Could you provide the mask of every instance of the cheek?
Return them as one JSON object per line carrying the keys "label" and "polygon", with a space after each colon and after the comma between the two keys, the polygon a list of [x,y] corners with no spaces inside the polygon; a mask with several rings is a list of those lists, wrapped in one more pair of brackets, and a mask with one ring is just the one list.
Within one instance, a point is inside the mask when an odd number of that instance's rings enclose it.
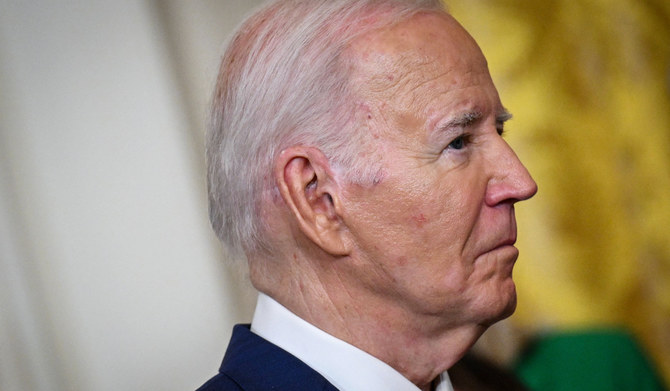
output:
{"label": "cheek", "polygon": [[477,189],[477,179],[464,170],[460,172],[441,173],[436,170],[408,173],[406,169],[402,176],[386,176],[382,182],[369,189],[360,188],[346,198],[359,200],[346,208],[350,213],[351,228],[365,252],[372,251],[389,266],[399,268],[401,273],[424,274],[435,283],[436,277],[446,279],[449,286],[458,286],[464,280],[470,266],[461,256],[471,235],[483,201],[483,189]]}
{"label": "cheek", "polygon": [[425,214],[421,211],[418,211],[417,214],[413,214],[410,218],[410,225],[414,226],[419,229],[421,229],[425,226],[428,221]]}
{"label": "cheek", "polygon": [[477,184],[476,180],[466,181],[449,181],[449,185],[435,186],[440,191],[429,195],[419,204],[415,204],[409,219],[413,229],[407,233],[421,249],[415,253],[418,257],[417,262],[422,263],[422,267],[427,268],[433,279],[439,278],[444,287],[450,291],[461,292],[467,288],[475,271],[474,258],[481,231],[480,227],[483,208],[485,186]]}
{"label": "cheek", "polygon": [[421,236],[421,241],[432,247],[439,247],[445,249],[458,249],[463,250],[470,237],[474,232],[481,212],[483,200],[483,191],[478,191],[472,184],[459,181],[444,182],[446,183],[438,183],[424,193],[420,200],[412,206],[410,220],[413,229],[412,233]]}

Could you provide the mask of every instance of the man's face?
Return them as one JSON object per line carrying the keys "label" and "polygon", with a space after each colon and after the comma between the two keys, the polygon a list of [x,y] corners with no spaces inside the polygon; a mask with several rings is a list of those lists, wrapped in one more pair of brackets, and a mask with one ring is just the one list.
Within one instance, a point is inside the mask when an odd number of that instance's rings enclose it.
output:
{"label": "man's face", "polygon": [[513,203],[531,197],[536,191],[536,184],[500,134],[504,120],[508,117],[490,77],[485,59],[471,37],[448,15],[421,14],[392,28],[366,35],[353,43],[354,85],[359,86],[358,114],[371,138],[369,158],[381,161],[382,168],[372,184],[366,185],[349,185],[344,192],[345,220],[354,240],[355,256],[359,261],[352,277],[377,299],[400,307],[407,313],[440,323],[488,325],[512,313],[517,301],[511,270],[519,253],[513,245],[516,239],[516,226]]}

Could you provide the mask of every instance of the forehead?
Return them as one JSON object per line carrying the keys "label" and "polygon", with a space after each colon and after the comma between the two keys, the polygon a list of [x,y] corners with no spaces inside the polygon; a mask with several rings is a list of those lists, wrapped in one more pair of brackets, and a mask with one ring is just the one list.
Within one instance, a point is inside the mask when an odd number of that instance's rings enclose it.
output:
{"label": "forehead", "polygon": [[480,54],[479,49],[473,39],[457,21],[450,15],[444,12],[421,12],[408,19],[389,26],[374,30],[357,38],[352,42],[351,47],[355,53],[365,56],[365,52],[374,52],[379,55],[416,51],[418,53],[425,53],[435,50],[443,55],[455,54],[453,49],[457,49],[459,55],[452,56],[455,58],[463,54],[460,50],[466,50],[471,54]]}
{"label": "forehead", "polygon": [[430,99],[436,95],[443,95],[452,90],[474,86],[484,87],[489,90],[495,89],[491,81],[486,61],[474,39],[467,33],[454,18],[445,13],[421,13],[407,20],[386,28],[376,30],[358,38],[351,44],[349,54],[352,64],[352,83],[360,94],[365,98],[371,98],[385,102],[392,100],[405,100],[404,107],[410,103],[415,106],[423,100]]}

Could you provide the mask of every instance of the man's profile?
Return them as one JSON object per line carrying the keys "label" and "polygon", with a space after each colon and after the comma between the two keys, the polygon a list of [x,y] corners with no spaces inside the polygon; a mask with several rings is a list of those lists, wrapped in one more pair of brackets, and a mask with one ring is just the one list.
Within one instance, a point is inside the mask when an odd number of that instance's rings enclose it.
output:
{"label": "man's profile", "polygon": [[439,1],[363,0],[282,0],[269,3],[247,19],[233,36],[223,57],[214,97],[207,147],[210,215],[215,232],[232,253],[248,262],[251,281],[260,294],[252,326],[237,325],[219,373],[200,390],[451,390],[447,370],[461,358],[489,326],[513,313],[517,299],[511,271],[517,258],[514,203],[534,196],[537,186],[501,135],[510,113],[503,107],[488,71],[486,60],[474,40],[443,8]]}

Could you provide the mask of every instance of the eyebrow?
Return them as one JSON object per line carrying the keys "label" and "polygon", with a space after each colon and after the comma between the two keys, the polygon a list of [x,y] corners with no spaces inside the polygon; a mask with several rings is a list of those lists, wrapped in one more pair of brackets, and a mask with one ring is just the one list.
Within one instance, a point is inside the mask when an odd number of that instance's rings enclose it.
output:
{"label": "eyebrow", "polygon": [[482,113],[478,111],[470,111],[458,115],[454,118],[451,119],[446,123],[439,128],[445,130],[452,128],[462,128],[467,127],[471,125],[483,117]]}
{"label": "eyebrow", "polygon": [[507,109],[503,108],[501,112],[496,115],[496,123],[500,124],[504,124],[508,120],[512,119],[513,115]]}
{"label": "eyebrow", "polygon": [[[444,124],[438,127],[438,131],[445,131],[451,129],[460,128],[464,128],[472,125],[479,120],[483,118],[483,113],[479,111],[470,111],[459,114]],[[502,111],[497,114],[495,118],[497,124],[503,124],[507,121],[510,120],[513,116],[507,109],[503,108]]]}

